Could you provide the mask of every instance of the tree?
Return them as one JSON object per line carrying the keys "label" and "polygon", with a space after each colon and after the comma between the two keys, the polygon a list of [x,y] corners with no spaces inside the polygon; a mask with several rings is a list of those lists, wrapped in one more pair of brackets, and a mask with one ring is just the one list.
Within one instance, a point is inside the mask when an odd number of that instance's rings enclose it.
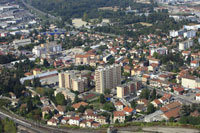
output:
{"label": "tree", "polygon": [[35,87],[41,87],[41,83],[39,78],[34,78],[33,81],[32,86]]}
{"label": "tree", "polygon": [[149,99],[150,91],[147,89],[143,89],[140,95],[140,98]]}
{"label": "tree", "polygon": [[152,102],[155,98],[156,100],[156,94],[157,96],[156,89],[154,88],[151,96],[151,100]]}
{"label": "tree", "polygon": [[115,121],[116,124],[119,124],[119,120],[117,118]]}
{"label": "tree", "polygon": [[58,93],[56,96],[56,103],[60,105],[64,105],[65,103],[65,97],[62,93]]}
{"label": "tree", "polygon": [[175,118],[174,117],[170,117],[169,122],[174,122],[175,120]]}
{"label": "tree", "polygon": [[81,101],[82,100],[78,97],[77,93],[75,96],[74,103],[77,103]]}
{"label": "tree", "polygon": [[104,104],[106,102],[105,98],[103,94],[101,94],[99,99],[101,104]]}
{"label": "tree", "polygon": [[138,105],[136,103],[134,99],[131,103],[131,107],[134,108]]}
{"label": "tree", "polygon": [[108,110],[106,111],[113,112],[115,110],[116,110],[113,104],[109,102],[108,102],[103,105],[103,109]]}
{"label": "tree", "polygon": [[84,113],[84,112],[86,108],[85,107],[81,105],[78,109],[78,112],[83,113]]}
{"label": "tree", "polygon": [[46,67],[49,67],[50,65],[47,60],[48,59],[44,59],[43,65]]}
{"label": "tree", "polygon": [[82,20],[88,22],[89,20],[89,19],[88,15],[85,11],[82,18]]}
{"label": "tree", "polygon": [[130,116],[126,116],[125,119],[125,123],[131,121],[132,121],[132,115],[128,115]]}
{"label": "tree", "polygon": [[149,103],[151,104],[148,104],[147,109],[147,114],[151,114],[151,113],[155,112],[156,109],[155,108],[153,105],[154,104]]}
{"label": "tree", "polygon": [[105,89],[104,92],[104,94],[110,94],[111,92],[111,90],[109,89]]}

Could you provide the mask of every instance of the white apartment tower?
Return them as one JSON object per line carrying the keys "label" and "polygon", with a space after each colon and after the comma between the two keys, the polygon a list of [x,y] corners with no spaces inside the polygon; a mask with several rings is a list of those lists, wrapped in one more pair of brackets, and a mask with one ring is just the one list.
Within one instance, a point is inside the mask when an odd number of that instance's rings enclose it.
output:
{"label": "white apartment tower", "polygon": [[111,89],[116,87],[116,86],[121,84],[121,66],[117,64],[115,64],[110,66],[104,67],[98,67],[95,72],[95,78],[96,92],[100,93],[104,93],[104,90],[107,89]]}

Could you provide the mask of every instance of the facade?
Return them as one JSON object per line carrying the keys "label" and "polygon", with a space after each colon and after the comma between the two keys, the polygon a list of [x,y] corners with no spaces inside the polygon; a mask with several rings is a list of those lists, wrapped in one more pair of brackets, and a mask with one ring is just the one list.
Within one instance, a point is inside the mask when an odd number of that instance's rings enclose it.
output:
{"label": "facade", "polygon": [[116,86],[121,84],[121,66],[117,64],[115,64],[110,66],[104,67],[98,67],[98,69],[96,69],[95,74],[95,78],[96,92],[100,93],[104,93],[104,90],[109,89],[115,88]]}
{"label": "facade", "polygon": [[75,91],[83,92],[85,87],[86,89],[88,86],[88,81],[86,77],[82,77],[80,73],[81,73],[80,71],[76,71],[72,70],[73,71],[67,71],[60,73],[59,74],[59,87],[62,88],[66,88],[71,89]]}
{"label": "facade", "polygon": [[35,54],[37,57],[41,57],[45,58],[51,54],[56,54],[61,52],[62,50],[62,46],[59,44],[54,43],[56,42],[52,42],[50,43],[42,44],[39,46],[35,46],[32,51],[34,55]]}
{"label": "facade", "polygon": [[191,39],[184,41],[185,42],[180,42],[179,45],[179,51],[185,50],[193,46],[194,45],[193,40],[189,40]]}
{"label": "facade", "polygon": [[181,84],[182,86],[186,88],[195,89],[200,87],[200,79],[192,76],[185,76],[187,77],[182,77]]}
{"label": "facade", "polygon": [[183,38],[192,38],[196,36],[196,32],[197,31],[192,30],[184,32],[183,36],[185,37]]}
{"label": "facade", "polygon": [[136,94],[136,91],[140,89],[141,87],[141,82],[139,81],[134,81],[121,85],[117,86],[117,96],[118,98],[122,98],[131,94],[135,94],[134,93]]}

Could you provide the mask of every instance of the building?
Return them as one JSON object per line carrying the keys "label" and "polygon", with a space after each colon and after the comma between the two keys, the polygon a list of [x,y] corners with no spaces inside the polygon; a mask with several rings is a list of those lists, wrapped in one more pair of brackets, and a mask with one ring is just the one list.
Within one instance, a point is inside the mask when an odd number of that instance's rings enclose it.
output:
{"label": "building", "polygon": [[160,110],[157,111],[151,114],[145,116],[144,121],[145,122],[151,122],[158,121],[162,121],[163,118],[160,116],[163,115],[163,112]]}
{"label": "building", "polygon": [[21,46],[23,47],[27,45],[31,44],[31,39],[25,39],[21,40],[14,40],[13,43],[14,47],[17,48]]}
{"label": "building", "polygon": [[100,93],[104,93],[105,89],[111,89],[116,87],[116,86],[121,84],[121,66],[117,64],[115,64],[110,66],[104,67],[98,67],[95,71],[95,78],[96,92]]}
{"label": "building", "polygon": [[114,114],[114,119],[113,119],[115,123],[117,119],[120,123],[123,123],[125,120],[125,116],[126,116],[124,111],[115,111]]}
{"label": "building", "polygon": [[140,89],[142,85],[141,81],[134,81],[127,83],[117,86],[117,97],[120,98],[124,98],[124,97],[129,95],[132,94],[136,94],[136,91]]}
{"label": "building", "polygon": [[34,46],[33,51],[32,49],[32,53],[36,55],[38,57],[46,58],[47,57],[52,54],[58,54],[62,51],[62,47],[61,44],[56,44],[56,42],[49,42],[51,43],[42,44],[39,46]]}
{"label": "building", "polygon": [[71,101],[73,102],[75,98],[75,94],[73,93],[69,90],[65,88],[57,88],[54,92],[55,97],[58,93],[62,93],[65,97],[66,100],[69,99],[73,100]]}
{"label": "building", "polygon": [[188,49],[194,45],[194,44],[193,40],[189,39],[183,42],[180,42],[179,45],[179,51],[185,50]]}
{"label": "building", "polygon": [[181,81],[181,85],[186,88],[195,89],[200,87],[200,79],[193,76],[188,75],[183,77],[182,77]]}
{"label": "building", "polygon": [[196,100],[199,101],[200,101],[200,93],[197,93],[196,96]]}
{"label": "building", "polygon": [[185,37],[183,38],[192,38],[196,36],[196,32],[197,31],[192,30],[184,32],[183,36]]}
{"label": "building", "polygon": [[59,87],[62,88],[66,88],[71,89],[75,91],[83,92],[86,87],[87,89],[88,85],[88,79],[86,77],[82,77],[82,75],[80,71],[70,70],[72,71],[67,71],[59,73]]}

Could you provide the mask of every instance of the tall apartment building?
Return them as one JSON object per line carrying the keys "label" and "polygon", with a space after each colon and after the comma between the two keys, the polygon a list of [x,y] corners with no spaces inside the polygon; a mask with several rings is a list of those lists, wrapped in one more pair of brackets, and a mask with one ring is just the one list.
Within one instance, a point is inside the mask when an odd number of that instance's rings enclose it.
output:
{"label": "tall apartment building", "polygon": [[117,64],[115,64],[110,66],[104,67],[98,67],[95,71],[95,78],[96,92],[100,93],[104,93],[104,90],[107,89],[111,89],[116,87],[116,86],[121,84],[121,66]]}
{"label": "tall apartment building", "polygon": [[141,88],[142,84],[142,82],[140,81],[133,81],[117,86],[117,96],[118,98],[122,98],[131,94],[136,94],[137,90],[139,90]]}
{"label": "tall apartment building", "polygon": [[179,51],[188,49],[189,48],[193,46],[194,44],[193,40],[189,39],[183,42],[180,42],[179,45]]}
{"label": "tall apartment building", "polygon": [[79,71],[75,71],[71,70],[73,71],[67,71],[60,73],[59,74],[59,88],[64,88],[71,89],[75,91],[83,92],[84,90],[84,88],[88,87],[88,81],[86,77],[82,77],[81,74],[81,72]]}

